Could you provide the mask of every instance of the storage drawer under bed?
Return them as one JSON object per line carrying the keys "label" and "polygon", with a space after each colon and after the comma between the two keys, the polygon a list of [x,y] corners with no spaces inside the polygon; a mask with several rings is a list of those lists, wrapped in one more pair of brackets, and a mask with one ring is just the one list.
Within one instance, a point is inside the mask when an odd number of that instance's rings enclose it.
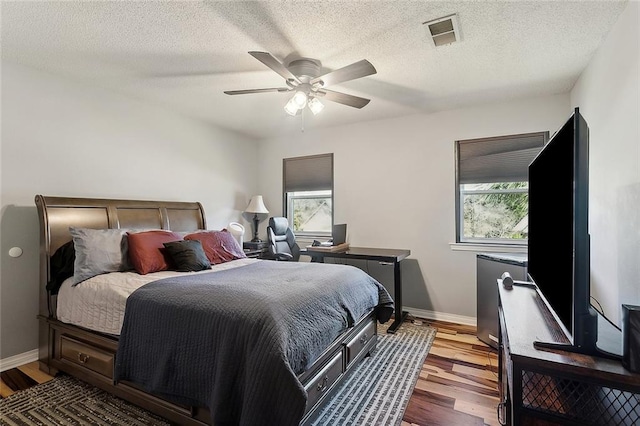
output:
{"label": "storage drawer under bed", "polygon": [[365,348],[370,347],[370,343],[377,338],[376,331],[376,325],[375,321],[371,321],[352,339],[346,344],[346,352],[347,360],[346,364],[347,366],[357,358],[358,356]]}
{"label": "storage drawer under bed", "polygon": [[339,351],[319,372],[310,382],[305,385],[305,389],[308,393],[307,406],[306,412],[313,407],[341,376],[343,372],[343,352]]}
{"label": "storage drawer under bed", "polygon": [[61,359],[91,370],[109,378],[113,378],[114,354],[99,349],[67,336],[63,335],[60,338],[60,357]]}

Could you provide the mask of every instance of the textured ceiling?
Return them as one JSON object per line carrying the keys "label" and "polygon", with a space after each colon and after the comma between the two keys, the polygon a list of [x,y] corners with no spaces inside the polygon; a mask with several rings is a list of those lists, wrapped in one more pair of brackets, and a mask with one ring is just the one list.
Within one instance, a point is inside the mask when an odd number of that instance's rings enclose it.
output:
{"label": "textured ceiling", "polygon": [[[265,50],[284,62],[300,56],[320,59],[324,71],[332,71],[362,59],[370,60],[378,74],[330,87],[336,90],[371,99],[370,104],[360,110],[328,101],[322,114],[304,116],[304,128],[310,129],[439,110],[520,97],[568,92],[624,8],[627,1],[538,1],[518,2],[377,1],[197,2],[84,2],[2,2],[2,58],[56,73],[156,103],[225,128],[260,138],[300,130],[302,117],[289,117],[282,108],[291,94],[273,93],[227,96],[222,91],[283,86],[283,79],[246,52]],[[457,12],[463,36],[462,42],[436,48],[432,47],[421,23]]]}

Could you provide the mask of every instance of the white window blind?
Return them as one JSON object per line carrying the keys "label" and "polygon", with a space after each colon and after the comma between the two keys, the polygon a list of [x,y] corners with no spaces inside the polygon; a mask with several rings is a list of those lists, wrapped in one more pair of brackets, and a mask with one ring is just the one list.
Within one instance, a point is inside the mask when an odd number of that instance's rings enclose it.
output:
{"label": "white window blind", "polygon": [[304,191],[310,191],[333,190],[333,153],[309,156],[283,159],[283,179],[284,193]]}
{"label": "white window blind", "polygon": [[523,182],[528,180],[528,166],[544,145],[548,137],[548,132],[526,134],[468,140],[457,141],[458,177],[458,184],[508,182]]}

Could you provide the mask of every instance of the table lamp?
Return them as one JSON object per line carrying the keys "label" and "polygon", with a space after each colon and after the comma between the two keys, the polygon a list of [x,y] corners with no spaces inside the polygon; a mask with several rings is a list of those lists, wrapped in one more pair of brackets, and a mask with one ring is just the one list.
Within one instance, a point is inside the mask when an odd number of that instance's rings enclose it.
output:
{"label": "table lamp", "polygon": [[253,238],[250,242],[263,242],[258,237],[258,227],[260,219],[259,220],[258,214],[268,214],[269,212],[265,206],[261,195],[256,195],[251,198],[248,206],[245,210],[245,213],[253,213],[254,234]]}

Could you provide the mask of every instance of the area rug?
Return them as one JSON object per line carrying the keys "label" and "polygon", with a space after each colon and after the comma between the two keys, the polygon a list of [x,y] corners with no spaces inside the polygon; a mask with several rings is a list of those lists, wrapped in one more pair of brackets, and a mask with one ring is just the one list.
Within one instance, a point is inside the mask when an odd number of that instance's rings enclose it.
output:
{"label": "area rug", "polygon": [[[405,323],[396,334],[386,334],[381,326],[377,347],[370,357],[366,358],[340,387],[333,397],[320,412],[313,425],[399,425],[411,394],[436,333],[435,329]],[[16,393],[0,401],[0,425],[21,426],[41,425],[45,426],[74,425],[82,426],[87,425],[171,425],[167,421],[99,389],[64,374],[50,381]]]}
{"label": "area rug", "polygon": [[46,426],[72,425],[76,426],[95,425],[103,426],[110,425],[134,425],[138,426],[149,425],[171,425],[167,421],[95,387],[78,380],[70,376],[62,375],[47,382],[18,392],[0,401],[0,425],[21,426],[41,425]]}

